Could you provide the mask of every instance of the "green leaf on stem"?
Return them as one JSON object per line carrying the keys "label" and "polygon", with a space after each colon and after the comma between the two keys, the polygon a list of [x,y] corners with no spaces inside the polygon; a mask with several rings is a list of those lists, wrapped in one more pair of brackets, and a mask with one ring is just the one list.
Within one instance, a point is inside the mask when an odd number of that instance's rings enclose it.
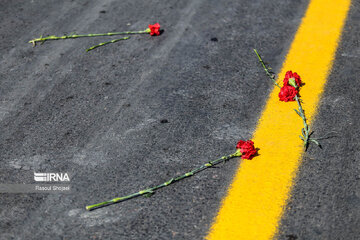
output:
{"label": "green leaf on stem", "polygon": [[295,108],[294,111],[301,117],[302,117],[301,113],[297,110]]}
{"label": "green leaf on stem", "polygon": [[320,146],[320,143],[314,139],[310,139],[310,141],[314,142],[316,145]]}
{"label": "green leaf on stem", "polygon": [[145,194],[142,196],[148,198],[152,196],[155,192],[150,192]]}
{"label": "green leaf on stem", "polygon": [[174,178],[171,178],[170,180],[164,183],[164,186],[167,186],[171,184],[174,180]]}
{"label": "green leaf on stem", "polygon": [[307,138],[308,135],[305,129],[303,127],[301,130],[304,137]]}
{"label": "green leaf on stem", "polygon": [[300,139],[305,142],[305,140],[303,136],[299,135]]}
{"label": "green leaf on stem", "polygon": [[144,189],[146,190],[139,191],[139,194],[143,195],[144,194],[153,194],[154,192],[150,189]]}

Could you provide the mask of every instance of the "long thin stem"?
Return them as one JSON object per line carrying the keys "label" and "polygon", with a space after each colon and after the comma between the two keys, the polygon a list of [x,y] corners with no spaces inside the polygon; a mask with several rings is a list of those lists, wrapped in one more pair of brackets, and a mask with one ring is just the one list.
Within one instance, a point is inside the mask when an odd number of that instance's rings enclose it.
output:
{"label": "long thin stem", "polygon": [[224,162],[232,158],[241,156],[241,152],[240,151],[236,151],[235,153],[228,155],[206,163],[197,168],[194,169],[179,176],[172,178],[165,182],[156,186],[145,189],[138,192],[134,193],[121,197],[116,198],[103,202],[87,206],[86,205],[86,210],[91,210],[112,204],[116,203],[143,195],[148,196],[152,195],[156,190],[167,186],[188,177],[192,176],[197,173],[206,169],[214,166],[222,162]]}
{"label": "long thin stem", "polygon": [[297,94],[295,97],[296,102],[297,100],[298,107],[300,114],[300,116],[303,120],[304,128],[307,129],[308,129],[308,126],[306,122],[306,118],[302,107],[300,101],[300,99]]}
{"label": "long thin stem", "polygon": [[130,38],[131,37],[123,37],[125,38],[116,39],[109,41],[100,43],[91,47],[86,50],[87,52],[99,47],[105,45],[112,43],[114,43],[122,40],[126,40]]}
{"label": "long thin stem", "polygon": [[299,111],[295,110],[298,115],[302,118],[303,122],[304,128],[302,128],[302,133],[304,135],[299,137],[304,141],[304,146],[307,151],[307,149],[309,144],[310,136],[310,130],[308,124],[307,124],[305,115],[302,107],[300,101],[300,99],[297,94],[295,97],[295,99],[298,105],[298,110]]}
{"label": "long thin stem", "polygon": [[253,49],[257,56],[265,71],[267,75],[273,82],[277,87],[281,88],[276,81],[275,78],[274,74],[271,74],[265,64],[262,59],[258,53],[256,49]]}
{"label": "long thin stem", "polygon": [[35,45],[36,47],[36,43],[40,42],[42,43],[48,40],[52,40],[69,39],[73,38],[92,37],[106,36],[123,35],[138,34],[142,34],[149,33],[149,29],[145,29],[147,30],[138,31],[134,31],[118,32],[99,33],[95,34],[73,34],[69,35],[57,36],[53,35],[45,37],[40,36],[40,38],[36,38],[29,41],[29,43],[32,43],[34,47]]}
{"label": "long thin stem", "polygon": [[[305,151],[308,148],[310,141],[316,144],[320,147],[322,147],[321,146],[318,141],[310,136],[312,134],[310,131],[308,124],[307,125],[305,114],[301,105],[300,99],[298,95],[296,95],[294,99],[295,99],[298,105],[298,110],[294,109],[297,114],[302,118],[303,122],[304,128],[302,128],[302,135],[299,136],[304,143]],[[253,49],[263,67],[267,75],[273,82],[277,87],[281,88],[277,83],[275,80],[275,76],[269,72],[269,71],[262,59],[258,53],[256,49]],[[298,88],[300,86],[293,86]]]}

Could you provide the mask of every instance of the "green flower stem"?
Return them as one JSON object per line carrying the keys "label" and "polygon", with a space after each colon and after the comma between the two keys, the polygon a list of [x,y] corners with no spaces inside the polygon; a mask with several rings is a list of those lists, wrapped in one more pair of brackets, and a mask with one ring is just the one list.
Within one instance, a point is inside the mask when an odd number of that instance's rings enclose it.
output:
{"label": "green flower stem", "polygon": [[[304,128],[302,128],[302,136],[300,135],[299,137],[303,140],[306,151],[309,145],[309,140],[314,141],[315,141],[316,144],[316,140],[310,138],[310,134],[311,135],[309,127],[306,121],[307,120],[304,113],[303,109],[300,102],[300,99],[297,94],[295,97],[295,99],[298,105],[298,110],[294,109],[297,114],[302,118],[303,122]],[[318,142],[317,145],[319,145]]]}
{"label": "green flower stem", "polygon": [[256,49],[253,49],[258,58],[264,69],[267,75],[273,82],[277,87],[281,88],[276,81],[275,78],[274,74],[271,74],[265,64],[262,59],[258,53]]}
{"label": "green flower stem", "polygon": [[122,40],[126,40],[130,38],[131,37],[123,37],[125,38],[116,39],[109,41],[100,43],[97,45],[95,45],[91,47],[86,50],[87,52],[99,47],[105,45],[112,43],[114,43]]}
{"label": "green flower stem", "polygon": [[150,29],[146,29],[146,30],[139,31],[135,31],[117,32],[102,33],[94,34],[75,34],[60,36],[51,35],[51,36],[36,38],[29,41],[29,43],[32,43],[34,47],[35,45],[36,47],[36,43],[40,42],[42,43],[48,40],[52,40],[69,39],[74,38],[91,37],[108,36],[121,35],[138,34],[142,34],[149,33],[150,31]]}
{"label": "green flower stem", "polygon": [[[301,105],[301,101],[299,96],[297,94],[294,99],[295,99],[298,105],[298,110],[294,109],[297,114],[302,118],[303,122],[304,128],[302,128],[302,135],[299,136],[304,143],[305,150],[307,150],[310,141],[321,147],[321,146],[317,140],[319,140],[310,137],[312,133],[309,128],[308,123],[307,125],[305,114]],[[275,79],[275,76],[269,72],[269,71],[265,64],[258,53],[256,49],[253,50],[256,54],[266,73],[269,77],[274,83],[277,87],[282,88],[276,83]],[[299,86],[293,85],[292,86],[298,89]]]}
{"label": "green flower stem", "polygon": [[192,176],[197,173],[206,169],[214,166],[222,162],[224,162],[235,157],[239,157],[241,156],[241,152],[239,150],[234,153],[217,159],[206,163],[197,168],[194,169],[182,175],[172,178],[165,182],[159,185],[149,188],[140,191],[129,195],[112,199],[108,201],[103,202],[87,206],[86,205],[86,210],[92,210],[101,207],[116,203],[133,198],[144,195],[145,196],[151,196],[156,190],[167,186],[188,177]]}
{"label": "green flower stem", "polygon": [[309,129],[308,128],[308,126],[306,122],[306,118],[300,102],[300,99],[297,94],[295,97],[295,99],[298,105],[299,113],[301,114],[299,114],[300,116],[303,120],[303,122],[305,130]]}

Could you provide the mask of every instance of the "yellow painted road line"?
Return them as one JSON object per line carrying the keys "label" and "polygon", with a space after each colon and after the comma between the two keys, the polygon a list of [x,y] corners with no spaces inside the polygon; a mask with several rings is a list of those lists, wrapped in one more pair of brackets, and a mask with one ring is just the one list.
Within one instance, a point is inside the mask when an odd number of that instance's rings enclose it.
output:
{"label": "yellow painted road line", "polygon": [[[231,185],[227,196],[223,201],[218,214],[207,238],[212,240],[247,239],[255,240],[270,239],[275,236],[279,222],[291,189],[292,184],[302,158],[303,150],[302,142],[299,137],[302,126],[302,120],[293,110],[296,106],[296,102],[285,103],[278,100],[279,88],[274,88],[270,96],[259,121],[253,137],[256,147],[260,147],[259,156],[250,161],[245,159],[241,164]],[[347,0],[312,0],[309,4],[308,8],[294,39],[280,73],[278,81],[282,81],[287,70],[296,71],[305,83],[300,92],[306,115],[310,124],[313,119],[331,67],[351,1]],[[263,81],[269,81],[264,73]],[[255,54],[254,61],[258,61]]]}

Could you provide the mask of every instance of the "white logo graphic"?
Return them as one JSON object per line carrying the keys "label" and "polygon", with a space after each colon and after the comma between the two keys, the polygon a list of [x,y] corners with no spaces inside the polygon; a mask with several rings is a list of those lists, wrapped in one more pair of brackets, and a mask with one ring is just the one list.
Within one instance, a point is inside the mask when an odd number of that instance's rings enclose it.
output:
{"label": "white logo graphic", "polygon": [[54,182],[63,181],[70,181],[70,179],[67,173],[35,173],[34,171],[34,180],[38,182],[40,181],[47,182],[56,181]]}

